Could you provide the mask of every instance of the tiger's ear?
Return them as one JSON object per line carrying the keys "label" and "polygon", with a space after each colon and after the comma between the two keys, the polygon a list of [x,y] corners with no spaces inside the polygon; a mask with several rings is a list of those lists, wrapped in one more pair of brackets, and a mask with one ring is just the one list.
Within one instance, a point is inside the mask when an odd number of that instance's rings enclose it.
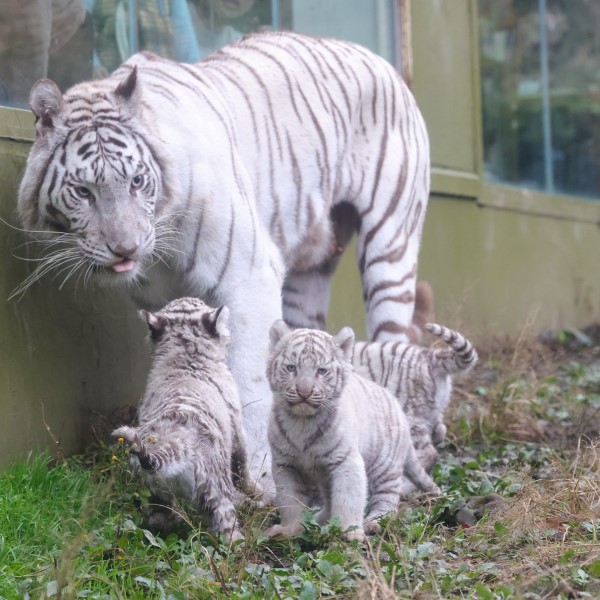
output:
{"label": "tiger's ear", "polygon": [[290,333],[291,330],[287,324],[282,320],[280,319],[275,321],[271,327],[269,332],[270,340],[270,345],[272,351],[276,345],[286,334]]}
{"label": "tiger's ear", "polygon": [[343,353],[345,359],[349,362],[351,362],[352,356],[352,351],[355,339],[355,335],[353,331],[350,327],[344,327],[338,334],[334,336],[333,341],[339,346]]}
{"label": "tiger's ear", "polygon": [[114,91],[114,94],[118,101],[125,105],[135,105],[139,89],[137,77],[137,65],[134,65],[127,78],[120,82]]}
{"label": "tiger's ear", "polygon": [[32,111],[35,116],[35,125],[38,136],[47,133],[54,129],[56,125],[60,120],[64,107],[64,103],[62,95],[57,85],[52,81],[48,79],[41,79],[36,82],[31,90],[29,100]]}
{"label": "tiger's ear", "polygon": [[142,309],[138,313],[147,323],[149,328],[151,339],[155,342],[159,340],[164,332],[166,323],[166,319],[149,311]]}
{"label": "tiger's ear", "polygon": [[210,312],[203,314],[202,319],[202,323],[210,336],[217,338],[226,338],[230,337],[230,331],[229,327],[230,317],[230,313],[227,306],[224,305]]}

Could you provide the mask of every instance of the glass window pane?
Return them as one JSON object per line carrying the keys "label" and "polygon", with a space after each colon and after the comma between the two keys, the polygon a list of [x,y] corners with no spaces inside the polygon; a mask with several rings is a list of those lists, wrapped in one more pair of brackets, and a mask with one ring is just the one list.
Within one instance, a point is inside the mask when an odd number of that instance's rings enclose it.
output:
{"label": "glass window pane", "polygon": [[193,62],[250,31],[273,26],[272,13],[273,0],[0,0],[0,104],[26,107],[31,86],[42,77],[52,78],[63,91],[79,81],[106,76],[137,50],[148,50],[169,58],[186,62]]}
{"label": "glass window pane", "polygon": [[0,0],[0,104],[23,106],[27,104],[30,88],[37,79],[47,77],[54,79],[63,90],[77,82],[92,77],[93,33],[92,19],[81,0]]}
{"label": "glass window pane", "polygon": [[245,33],[272,26],[272,0],[85,0],[93,5],[92,9],[96,31],[95,45],[97,53],[97,63],[111,71],[135,52],[143,50],[151,51],[162,56],[183,62],[195,62],[223,46],[242,37]]}
{"label": "glass window pane", "polygon": [[600,2],[593,0],[479,0],[485,174],[488,181],[495,181],[535,188],[547,192],[598,198],[600,194]]}
{"label": "glass window pane", "polygon": [[395,41],[396,3],[392,0],[291,0],[291,21],[289,28],[295,31],[317,36],[336,37],[353,41],[369,48],[396,65],[397,60]]}
{"label": "glass window pane", "polygon": [[165,57],[184,62],[193,62],[250,32],[266,28],[290,29],[310,34],[340,37],[361,43],[395,63],[397,53],[395,35],[397,20],[396,0],[0,0],[0,104],[26,107],[30,88],[39,78],[48,77],[54,80],[63,91],[79,81],[106,76],[136,51],[148,50]]}

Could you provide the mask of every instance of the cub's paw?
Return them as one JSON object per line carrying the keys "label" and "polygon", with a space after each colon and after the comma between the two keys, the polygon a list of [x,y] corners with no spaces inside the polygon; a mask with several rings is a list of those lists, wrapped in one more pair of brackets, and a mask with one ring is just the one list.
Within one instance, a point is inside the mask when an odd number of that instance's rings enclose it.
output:
{"label": "cub's paw", "polygon": [[230,532],[224,534],[227,540],[231,542],[234,542],[245,539],[244,536],[239,529],[236,528]]}
{"label": "cub's paw", "polygon": [[253,495],[247,495],[239,490],[235,490],[233,503],[236,508],[245,507],[258,508],[262,508],[266,506],[266,503],[260,498]]}
{"label": "cub's paw", "polygon": [[442,444],[446,436],[447,432],[447,428],[444,423],[440,422],[434,427],[431,435],[433,443],[437,446]]}
{"label": "cub's paw", "polygon": [[442,494],[441,489],[435,484],[433,484],[426,492],[430,495],[437,496],[441,496]]}
{"label": "cub's paw", "polygon": [[365,531],[360,528],[351,531],[347,531],[344,535],[345,539],[350,542],[356,540],[361,542],[365,540]]}
{"label": "cub's paw", "polygon": [[279,524],[271,527],[266,530],[265,533],[268,537],[292,537],[301,533],[303,528],[298,524],[289,525],[285,526]]}
{"label": "cub's paw", "polygon": [[364,520],[363,526],[364,528],[364,533],[367,535],[382,534],[383,529],[380,523],[375,519]]}

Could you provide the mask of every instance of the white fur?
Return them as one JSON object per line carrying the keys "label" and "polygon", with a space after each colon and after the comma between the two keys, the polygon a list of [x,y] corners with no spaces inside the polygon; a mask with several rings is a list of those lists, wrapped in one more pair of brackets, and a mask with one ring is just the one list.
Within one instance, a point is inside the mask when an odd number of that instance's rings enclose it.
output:
{"label": "white fur", "polygon": [[345,534],[348,539],[364,538],[363,518],[367,531],[377,531],[379,517],[396,510],[404,474],[425,491],[437,493],[438,489],[419,464],[412,444],[408,423],[400,406],[385,389],[352,373],[350,360],[354,336],[351,329],[345,328],[335,337],[312,330],[287,331],[283,322],[277,322],[271,330],[272,355],[267,369],[274,395],[274,402],[269,425],[269,440],[273,454],[273,474],[278,491],[276,502],[281,514],[281,523],[267,530],[268,535],[295,535],[301,531],[300,512],[311,503],[314,491],[318,490],[322,507],[316,518],[321,524],[333,516],[340,517],[342,529],[355,528]]}
{"label": "white fur", "polygon": [[[272,494],[270,456],[266,432],[272,396],[264,374],[270,324],[283,315],[293,325],[324,327],[333,270],[349,237],[358,229],[358,259],[366,298],[368,335],[376,339],[405,339],[412,317],[418,248],[429,189],[429,145],[424,124],[411,93],[388,63],[360,46],[335,40],[317,40],[291,33],[270,32],[248,38],[195,65],[180,65],[147,53],[136,54],[107,79],[74,86],[61,100],[57,87],[41,83],[32,91],[32,106],[38,118],[38,131],[19,193],[19,211],[25,227],[38,229],[66,220],[74,244],[89,263],[105,267],[105,276],[114,282],[131,283],[132,294],[141,306],[155,309],[177,296],[199,296],[211,305],[228,304],[232,314],[233,334],[230,364],[240,391],[253,476]],[[94,169],[90,160],[76,151],[84,143],[96,143],[102,120],[109,111],[124,130],[139,134],[135,144],[127,143],[128,159],[117,170],[107,158],[111,152],[100,152]],[[134,269],[118,274],[111,270],[121,259],[115,247],[133,248]],[[83,124],[90,127],[81,142],[63,146],[66,137]],[[332,218],[332,209],[346,201],[354,217]],[[139,191],[132,188],[139,167],[143,165],[144,187]],[[94,194],[93,204],[79,194],[82,185]],[[48,155],[54,151],[54,160],[44,176]],[[162,245],[161,262],[154,255]],[[169,235],[159,233],[157,222]],[[78,222],[69,220],[77,212]]]}

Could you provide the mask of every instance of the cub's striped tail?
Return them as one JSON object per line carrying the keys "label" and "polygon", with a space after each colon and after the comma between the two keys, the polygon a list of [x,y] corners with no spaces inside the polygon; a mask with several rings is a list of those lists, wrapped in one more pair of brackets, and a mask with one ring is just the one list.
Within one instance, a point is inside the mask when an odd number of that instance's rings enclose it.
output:
{"label": "cub's striped tail", "polygon": [[145,470],[154,471],[161,469],[163,461],[164,448],[154,445],[152,437],[150,435],[145,442],[138,433],[138,430],[132,427],[124,426],[113,430],[111,436],[119,440],[122,438],[123,442],[130,448],[130,452],[138,458],[141,468]]}
{"label": "cub's striped tail", "polygon": [[477,352],[470,342],[459,333],[448,328],[437,324],[429,323],[425,325],[425,329],[434,336],[440,338],[450,346],[451,350],[443,349],[433,349],[431,357],[432,368],[440,370],[448,374],[453,374],[467,371],[474,367],[478,360],[478,356]]}

